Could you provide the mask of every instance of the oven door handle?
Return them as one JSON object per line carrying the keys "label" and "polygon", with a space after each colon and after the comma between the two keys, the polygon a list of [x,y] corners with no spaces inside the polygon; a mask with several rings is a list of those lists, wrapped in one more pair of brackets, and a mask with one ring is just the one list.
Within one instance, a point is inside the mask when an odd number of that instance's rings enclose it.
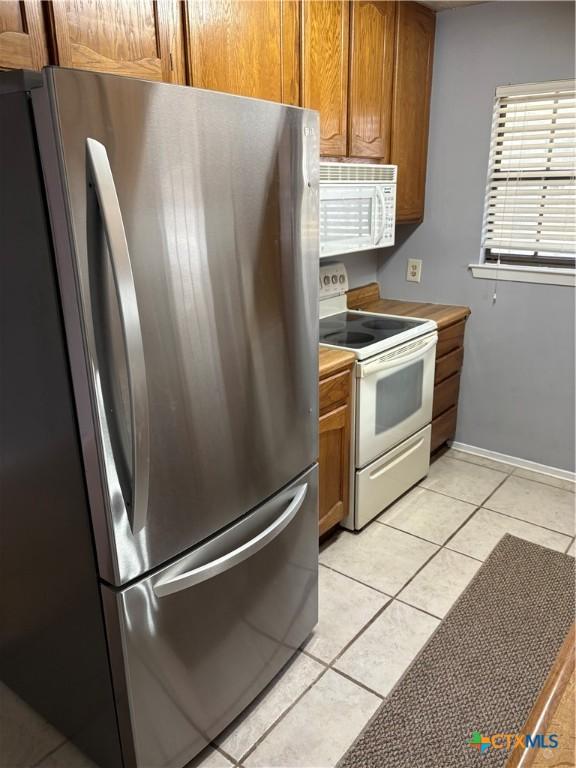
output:
{"label": "oven door handle", "polygon": [[438,337],[437,333],[435,333],[425,339],[416,349],[411,349],[410,352],[404,355],[399,355],[387,358],[381,358],[371,362],[365,363],[360,363],[357,367],[357,378],[364,378],[375,373],[409,363],[423,356],[436,346]]}

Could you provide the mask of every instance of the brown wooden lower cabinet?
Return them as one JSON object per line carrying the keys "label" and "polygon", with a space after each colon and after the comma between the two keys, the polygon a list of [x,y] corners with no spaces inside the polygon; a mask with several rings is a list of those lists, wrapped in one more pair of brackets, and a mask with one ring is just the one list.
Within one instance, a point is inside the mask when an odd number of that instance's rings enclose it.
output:
{"label": "brown wooden lower cabinet", "polygon": [[437,449],[448,440],[453,438],[456,430],[457,416],[457,403],[432,421],[431,448],[431,452]]}
{"label": "brown wooden lower cabinet", "polygon": [[319,498],[319,531],[321,535],[342,520],[347,514],[348,475],[350,435],[350,420],[349,405],[345,405],[320,417],[320,424],[319,441],[320,445],[319,460],[320,467]]}
{"label": "brown wooden lower cabinet", "polygon": [[348,510],[350,459],[351,401],[352,370],[353,360],[345,358],[345,369],[321,378],[319,387],[320,391],[319,448],[319,535],[323,535],[347,516]]}
{"label": "brown wooden lower cabinet", "polygon": [[442,326],[439,322],[436,356],[435,381],[433,400],[433,413],[431,443],[431,452],[435,451],[446,442],[454,438],[456,431],[460,382],[460,374],[464,358],[464,334],[467,315],[462,320]]}
{"label": "brown wooden lower cabinet", "polygon": [[460,372],[458,372],[436,385],[434,389],[432,419],[436,418],[458,402],[460,379]]}

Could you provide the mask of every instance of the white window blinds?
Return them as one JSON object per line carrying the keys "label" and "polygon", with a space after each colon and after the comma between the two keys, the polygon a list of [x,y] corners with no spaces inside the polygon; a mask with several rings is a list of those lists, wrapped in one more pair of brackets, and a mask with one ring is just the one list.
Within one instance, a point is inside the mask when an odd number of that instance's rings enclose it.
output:
{"label": "white window blinds", "polygon": [[484,262],[515,263],[537,266],[574,267],[576,247],[576,105],[575,80],[499,87],[496,92],[493,117],[489,165],[482,237]]}

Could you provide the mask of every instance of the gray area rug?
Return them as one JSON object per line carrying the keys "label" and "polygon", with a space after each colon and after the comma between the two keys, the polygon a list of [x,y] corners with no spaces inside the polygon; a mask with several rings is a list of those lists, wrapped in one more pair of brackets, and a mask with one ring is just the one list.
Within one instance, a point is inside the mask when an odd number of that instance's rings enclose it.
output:
{"label": "gray area rug", "polygon": [[467,745],[473,732],[478,731],[485,735],[520,732],[575,616],[574,558],[506,534],[496,547],[414,662],[340,762],[339,768],[462,768],[467,766],[502,767],[511,754],[508,750],[488,748],[483,754]]}

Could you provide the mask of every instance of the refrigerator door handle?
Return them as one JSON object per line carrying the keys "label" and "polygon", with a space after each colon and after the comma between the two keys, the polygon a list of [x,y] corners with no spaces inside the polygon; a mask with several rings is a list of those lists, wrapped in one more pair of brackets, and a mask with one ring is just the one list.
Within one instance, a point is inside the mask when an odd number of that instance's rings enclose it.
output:
{"label": "refrigerator door handle", "polygon": [[92,138],[86,138],[88,162],[100,211],[110,258],[117,300],[119,305],[127,367],[131,418],[132,498],[125,502],[133,536],[145,526],[148,504],[150,451],[149,446],[149,414],[147,380],[141,328],[134,279],[123,221],[113,176],[105,146]]}
{"label": "refrigerator door handle", "polygon": [[286,508],[271,524],[252,539],[233,550],[205,564],[186,572],[173,576],[168,575],[158,580],[154,585],[154,591],[157,597],[164,597],[181,591],[210,579],[238,565],[259,551],[277,537],[295,517],[302,505],[306,496],[308,488],[308,483],[304,483],[295,487],[295,492],[290,503]]}

